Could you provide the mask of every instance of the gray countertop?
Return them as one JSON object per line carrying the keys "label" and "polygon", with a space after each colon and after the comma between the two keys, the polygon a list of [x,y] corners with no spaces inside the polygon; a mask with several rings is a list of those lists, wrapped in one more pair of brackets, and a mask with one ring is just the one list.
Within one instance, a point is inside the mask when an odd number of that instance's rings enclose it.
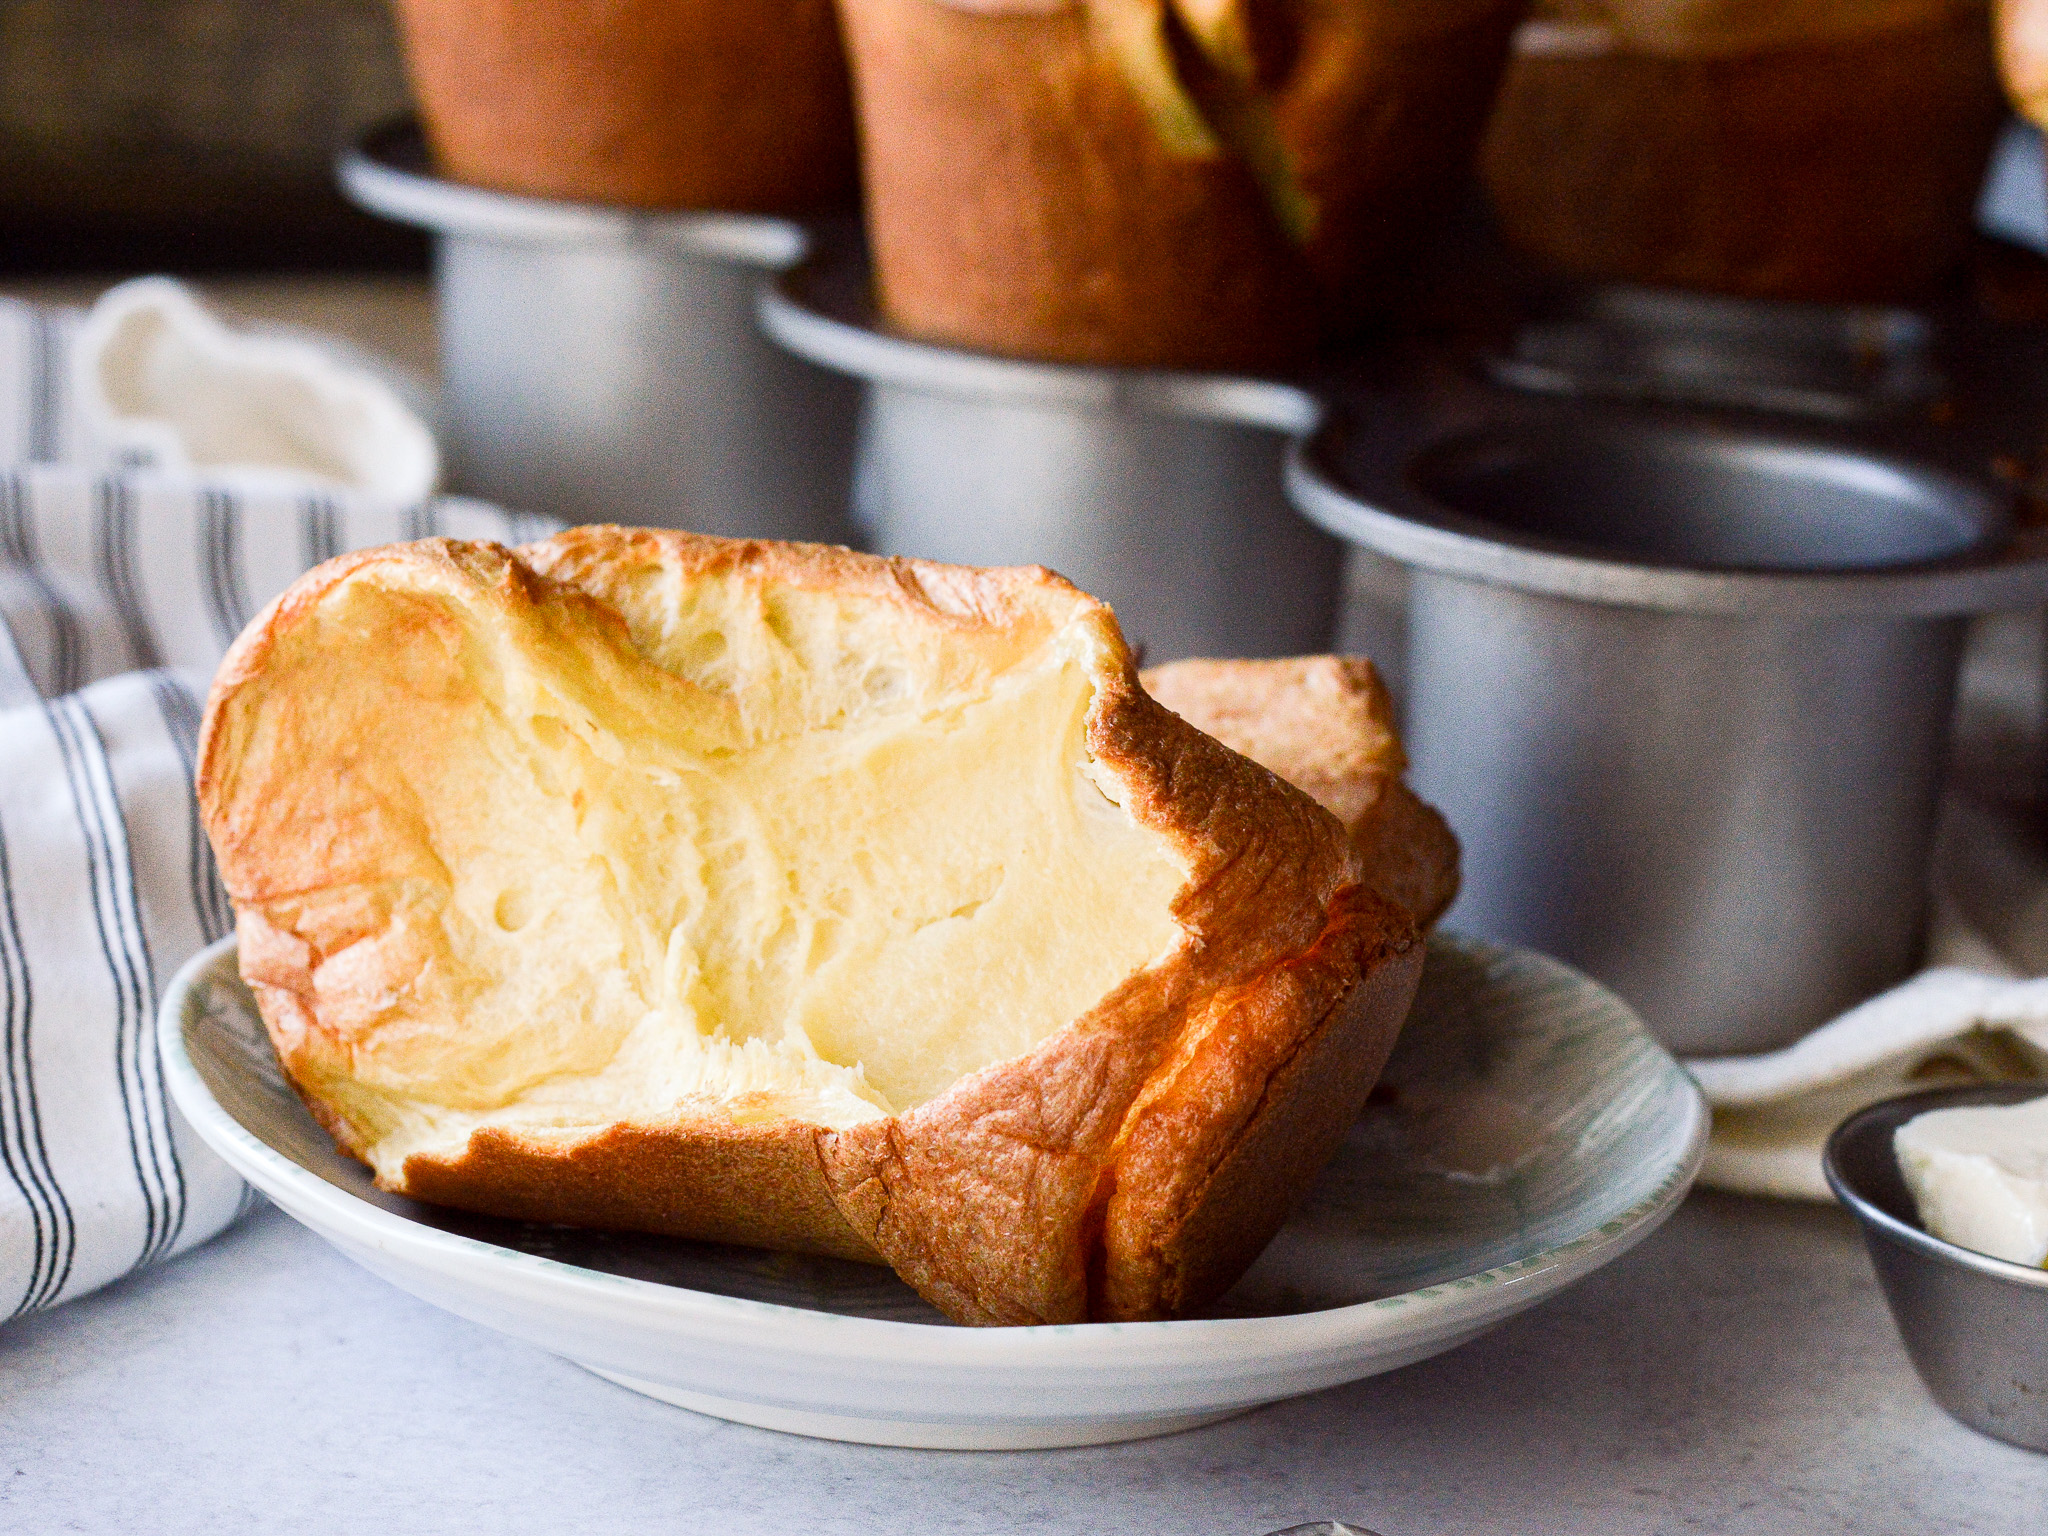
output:
{"label": "gray countertop", "polygon": [[207,1247],[68,1306],[0,1328],[0,1530],[30,1532],[542,1532],[891,1533],[1112,1532],[1252,1536],[1311,1519],[1343,1517],[1389,1536],[1490,1536],[1494,1533],[2018,1533],[2048,1525],[2048,1460],[1977,1436],[1945,1418],[1912,1377],[1851,1223],[1842,1212],[1695,1193],[1664,1230],[1605,1271],[1469,1346],[1401,1371],[1177,1436],[1088,1450],[1002,1454],[923,1452],[833,1444],[725,1424],[633,1395],[566,1363],[426,1306],[359,1269],[268,1207]]}

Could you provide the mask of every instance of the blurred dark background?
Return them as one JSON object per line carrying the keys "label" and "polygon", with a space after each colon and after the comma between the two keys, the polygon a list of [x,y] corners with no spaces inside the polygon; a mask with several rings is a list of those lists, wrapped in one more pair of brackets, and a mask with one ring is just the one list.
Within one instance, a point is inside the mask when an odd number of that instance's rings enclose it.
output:
{"label": "blurred dark background", "polygon": [[190,273],[307,270],[425,270],[426,236],[354,211],[335,191],[332,172],[334,154],[368,124],[405,110],[407,91],[386,0],[0,0],[0,275],[164,269]]}

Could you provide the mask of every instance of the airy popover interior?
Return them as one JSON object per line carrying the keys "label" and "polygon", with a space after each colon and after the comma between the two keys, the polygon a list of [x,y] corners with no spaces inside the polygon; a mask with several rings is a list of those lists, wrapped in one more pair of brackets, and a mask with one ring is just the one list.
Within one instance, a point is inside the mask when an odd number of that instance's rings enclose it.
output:
{"label": "airy popover interior", "polygon": [[[542,1133],[660,1118],[693,1101],[732,1116],[791,1116],[835,1128],[917,1107],[973,1071],[1027,1050],[1181,939],[1170,905],[1187,871],[1118,804],[1124,790],[1091,759],[1083,727],[1094,688],[1087,660],[1107,639],[1080,614],[1009,628],[901,624],[865,594],[753,588],[647,566],[614,583],[608,609],[564,589],[511,616],[493,608],[496,585],[515,578],[503,555],[471,546],[438,565],[366,563],[319,594],[267,663],[281,699],[299,674],[328,670],[351,632],[392,636],[391,664],[324,679],[319,710],[275,707],[232,719],[234,775],[262,778],[265,797],[329,797],[334,827],[322,879],[290,879],[260,904],[268,919],[315,950],[314,988],[363,964],[359,946],[420,950],[407,984],[358,1003],[303,1067],[307,1086],[337,1106],[371,1165],[393,1179],[413,1153],[453,1154],[484,1124]],[[349,751],[332,779],[296,774],[338,739]],[[376,867],[343,873],[356,846],[376,848]],[[417,1027],[459,1010],[462,1034]]]}

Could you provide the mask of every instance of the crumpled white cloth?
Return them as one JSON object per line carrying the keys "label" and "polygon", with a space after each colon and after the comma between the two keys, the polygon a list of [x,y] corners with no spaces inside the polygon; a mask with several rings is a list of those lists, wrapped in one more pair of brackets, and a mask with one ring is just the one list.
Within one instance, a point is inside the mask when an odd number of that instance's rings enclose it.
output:
{"label": "crumpled white cloth", "polygon": [[1932,873],[1933,911],[1925,970],[1815,1030],[1786,1049],[1760,1056],[1686,1061],[1713,1110],[1713,1130],[1701,1182],[1740,1192],[1819,1201],[1831,1200],[1821,1169],[1821,1150],[1830,1131],[1856,1109],[1902,1093],[1961,1083],[2048,1078],[2048,807],[2042,804],[2043,615],[2036,613],[1979,621],[1963,678],[1955,774],[1943,807]]}
{"label": "crumpled white cloth", "polygon": [[75,461],[91,454],[67,385],[78,315],[0,301],[0,1320],[75,1297],[209,1238],[237,1216],[250,1198],[240,1181],[197,1140],[165,1096],[153,1035],[158,990],[192,952],[227,930],[232,916],[196,814],[191,775],[204,690],[225,647],[267,600],[310,566],[347,550],[442,532],[517,544],[558,526],[459,499],[417,502],[160,475],[103,475]]}
{"label": "crumpled white cloth", "polygon": [[440,473],[439,451],[432,434],[379,369],[337,344],[309,337],[229,327],[174,279],[149,277],[122,283],[102,294],[70,337],[69,386],[84,463],[107,470],[146,469],[246,491],[347,491],[392,504],[420,503],[433,492]]}
{"label": "crumpled white cloth", "polygon": [[1839,1017],[1785,1051],[1762,1057],[1692,1061],[1687,1064],[1713,1107],[1713,1132],[1702,1182],[1744,1192],[1817,1200],[1831,1199],[1821,1171],[1820,1151],[1831,1130],[1856,1109],[1903,1093],[1952,1084],[2048,1077],[2048,979],[2011,980],[1946,965],[1928,970]]}

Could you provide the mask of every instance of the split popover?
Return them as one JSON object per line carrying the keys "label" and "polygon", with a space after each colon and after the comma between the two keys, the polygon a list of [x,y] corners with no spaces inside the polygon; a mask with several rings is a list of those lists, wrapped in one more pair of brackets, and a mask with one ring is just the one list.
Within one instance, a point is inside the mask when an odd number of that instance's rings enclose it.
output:
{"label": "split popover", "polygon": [[208,704],[199,774],[201,808],[237,911],[242,964],[287,1074],[320,1122],[391,1191],[492,1214],[885,1261],[952,1318],[991,1325],[1169,1317],[1204,1307],[1255,1258],[1361,1107],[1407,1011],[1424,953],[1410,915],[1368,887],[1364,859],[1334,815],[1148,697],[1108,609],[1045,570],[969,570],[830,548],[584,527],[521,549],[439,539],[357,553],[316,568],[263,611],[226,657]]}
{"label": "split popover", "polygon": [[1414,287],[1418,254],[1461,191],[1525,0],[840,0],[855,88],[877,302],[889,324],[927,341],[1049,361],[1143,367],[1254,369],[1295,366],[1321,346],[1399,310]]}

